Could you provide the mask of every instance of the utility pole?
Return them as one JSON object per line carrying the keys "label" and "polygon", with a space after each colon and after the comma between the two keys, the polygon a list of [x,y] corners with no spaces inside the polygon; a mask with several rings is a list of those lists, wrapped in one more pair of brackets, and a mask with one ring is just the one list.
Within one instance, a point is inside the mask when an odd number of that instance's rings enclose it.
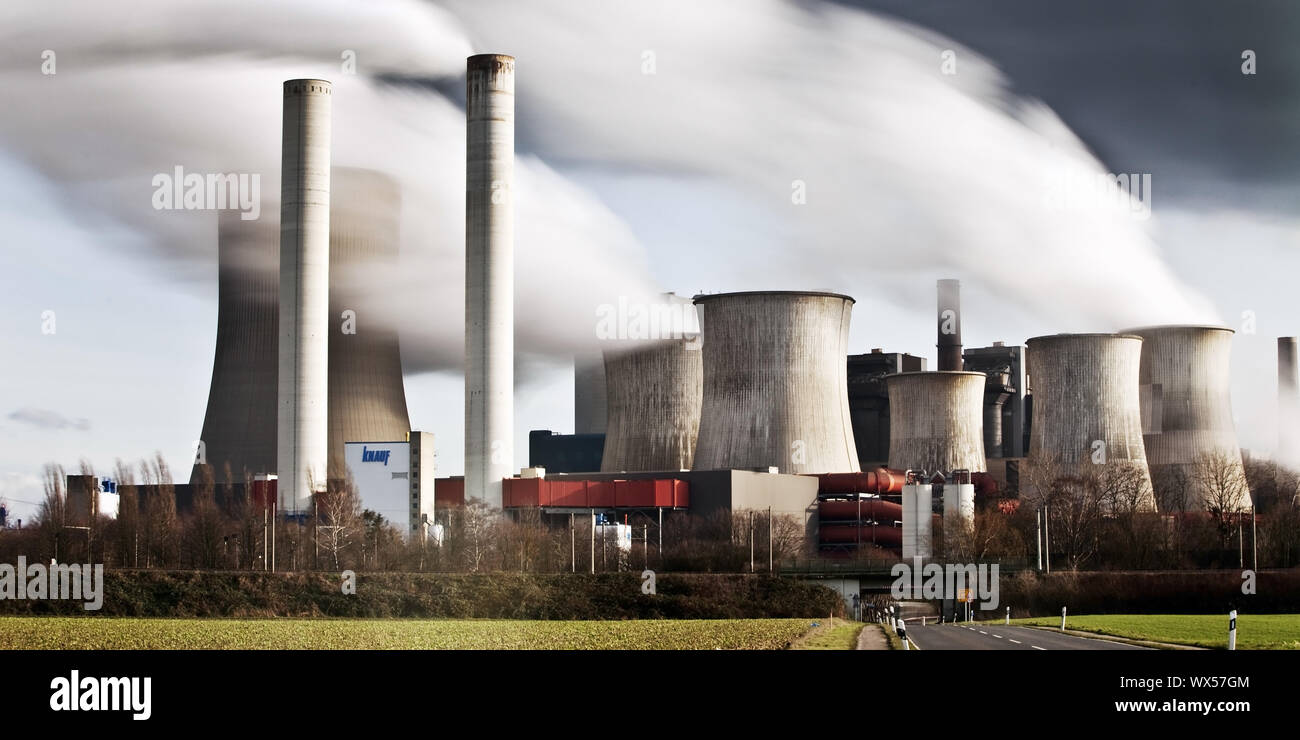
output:
{"label": "utility pole", "polygon": [[590,545],[591,551],[590,570],[591,574],[595,574],[595,562],[594,558],[595,540],[595,528],[596,518],[594,510],[593,508],[591,511],[591,541]]}
{"label": "utility pole", "polygon": [[1046,560],[1046,572],[1050,574],[1050,513],[1048,508],[1045,504],[1044,509],[1044,545]]}
{"label": "utility pole", "polygon": [[1036,510],[1036,539],[1037,561],[1037,567],[1040,572],[1043,570],[1043,562],[1042,509],[1040,508]]}
{"label": "utility pole", "polygon": [[1252,513],[1252,569],[1258,570],[1257,555],[1257,535],[1255,509],[1252,503],[1251,515]]}
{"label": "utility pole", "polygon": [[1238,517],[1239,531],[1239,567],[1244,568],[1244,557],[1243,526],[1239,513]]}
{"label": "utility pole", "polygon": [[658,555],[661,566],[662,564],[663,534],[663,510],[661,506],[658,510]]}
{"label": "utility pole", "polygon": [[772,507],[768,506],[768,522],[767,520],[768,535],[769,574],[773,573],[773,566],[774,562],[773,555],[773,534],[772,530],[773,520]]}
{"label": "utility pole", "polygon": [[576,573],[576,545],[575,522],[574,514],[571,511],[570,516],[571,546],[571,573]]}
{"label": "utility pole", "polygon": [[648,570],[648,525],[643,525],[643,552],[644,568]]}
{"label": "utility pole", "polygon": [[749,539],[751,554],[750,562],[751,568],[751,573],[755,573],[754,556],[754,512],[751,508],[750,513]]}

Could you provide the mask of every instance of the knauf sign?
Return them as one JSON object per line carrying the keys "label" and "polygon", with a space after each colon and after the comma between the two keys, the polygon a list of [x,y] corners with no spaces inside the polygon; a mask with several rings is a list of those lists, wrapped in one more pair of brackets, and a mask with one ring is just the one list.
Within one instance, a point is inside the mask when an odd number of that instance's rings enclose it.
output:
{"label": "knauf sign", "polygon": [[362,454],[362,462],[381,462],[387,467],[391,450],[373,450],[363,447]]}

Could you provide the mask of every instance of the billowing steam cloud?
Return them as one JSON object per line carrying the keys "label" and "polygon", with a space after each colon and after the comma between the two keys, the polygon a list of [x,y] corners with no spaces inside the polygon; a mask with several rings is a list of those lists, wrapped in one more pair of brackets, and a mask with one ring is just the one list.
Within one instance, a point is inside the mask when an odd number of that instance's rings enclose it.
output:
{"label": "billowing steam cloud", "polygon": [[[956,275],[1060,330],[1102,330],[1137,324],[1215,320],[1207,304],[1172,277],[1142,222],[1120,207],[1064,208],[1051,197],[1060,184],[1102,172],[1099,164],[1049,109],[1011,95],[996,68],[953,42],[886,19],[832,5],[788,1],[612,3],[607,0],[515,3],[458,0],[440,7],[418,2],[134,2],[130,12],[89,1],[7,6],[0,12],[0,79],[10,106],[0,122],[0,144],[59,185],[90,222],[107,225],[105,246],[157,263],[158,253],[176,258],[155,268],[210,292],[215,281],[215,218],[211,213],[153,210],[151,177],[171,171],[260,173],[265,218],[278,219],[280,81],[297,76],[334,80],[334,163],[389,173],[403,185],[402,268],[371,281],[401,333],[408,372],[457,367],[463,350],[463,243],[464,123],[460,105],[465,55],[478,51],[512,52],[518,59],[520,161],[517,176],[518,340],[521,351],[560,357],[595,339],[596,306],[624,297],[648,301],[661,284],[713,289],[826,288],[930,310],[896,285],[913,277]],[[646,253],[623,218],[573,178],[596,172],[607,178],[650,179],[677,193],[723,194],[717,215],[738,237],[687,260]],[[699,225],[645,198],[633,207],[687,233]],[[39,74],[40,50],[57,53],[57,75]],[[352,51],[356,75],[340,70]]]}

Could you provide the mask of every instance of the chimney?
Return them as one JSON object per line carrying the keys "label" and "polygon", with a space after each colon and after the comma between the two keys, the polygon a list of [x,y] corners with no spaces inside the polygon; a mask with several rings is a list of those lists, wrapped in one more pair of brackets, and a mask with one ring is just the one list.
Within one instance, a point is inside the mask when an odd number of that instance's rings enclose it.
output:
{"label": "chimney", "polygon": [[506,55],[484,54],[467,58],[466,282],[465,433],[465,499],[478,499],[496,509],[502,506],[502,480],[513,474],[513,385],[514,379],[513,250],[514,58]]}
{"label": "chimney", "polygon": [[960,281],[953,279],[942,279],[937,282],[938,293],[937,314],[938,350],[938,371],[961,371],[963,367],[962,352],[960,306]]}
{"label": "chimney", "polygon": [[312,493],[326,488],[327,462],[329,253],[332,84],[320,79],[287,80],[283,87],[278,369],[277,459],[279,510],[298,512],[309,510]]}
{"label": "chimney", "polygon": [[1278,460],[1293,465],[1300,456],[1300,434],[1297,428],[1300,424],[1300,382],[1297,377],[1298,358],[1296,337],[1279,337],[1277,341],[1278,369]]}

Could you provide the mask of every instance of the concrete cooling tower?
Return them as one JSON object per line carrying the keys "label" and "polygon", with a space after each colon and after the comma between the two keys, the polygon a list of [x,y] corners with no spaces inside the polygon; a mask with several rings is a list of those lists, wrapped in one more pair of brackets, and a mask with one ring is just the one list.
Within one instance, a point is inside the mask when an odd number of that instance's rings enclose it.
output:
{"label": "concrete cooling tower", "polygon": [[[402,441],[410,430],[396,333],[388,327],[375,303],[384,273],[392,269],[398,248],[399,191],[395,183],[377,173],[337,168],[332,175],[334,198],[331,208],[328,376],[328,467],[331,478],[343,475],[343,441]],[[279,228],[273,221],[242,221],[237,210],[218,213],[218,329],[213,374],[202,434],[204,457],[217,483],[224,483],[227,462],[236,483],[256,473],[275,473],[277,462],[278,282]],[[343,317],[344,310],[353,312],[351,322]]]}
{"label": "concrete cooling tower", "polygon": [[1128,332],[1142,337],[1140,384],[1145,449],[1150,472],[1157,485],[1185,485],[1188,495],[1185,504],[1189,509],[1224,508],[1230,510],[1247,510],[1251,504],[1232,416],[1230,396],[1230,359],[1233,330],[1224,327],[1173,325],[1132,329]]}
{"label": "concrete cooling tower", "polygon": [[606,434],[608,410],[607,405],[607,392],[605,361],[601,352],[585,352],[574,356],[574,434]]}
{"label": "concrete cooling tower", "polygon": [[1140,472],[1141,481],[1137,504],[1142,509],[1154,509],[1154,499],[1143,441],[1138,381],[1142,354],[1142,338],[1136,335],[1100,334],[1061,334],[1028,339],[1028,373],[1033,394],[1033,415],[1027,471],[1031,482],[1036,474],[1054,467],[1062,475],[1086,474],[1097,471],[1099,466],[1128,466]]}
{"label": "concrete cooling tower", "polygon": [[689,340],[666,339],[629,349],[608,350],[604,353],[608,414],[601,470],[607,472],[675,471],[692,467],[700,421],[703,379],[702,353],[698,345]]}
{"label": "concrete cooling tower", "polygon": [[885,378],[889,393],[890,423],[889,468],[948,473],[960,469],[983,472],[987,469],[983,435],[983,403],[986,375],[979,372],[941,371],[937,372],[914,372],[891,375]]}
{"label": "concrete cooling tower", "polygon": [[699,470],[734,468],[744,469],[776,467],[782,473],[858,472],[859,468],[847,398],[847,345],[853,298],[839,294],[807,292],[748,292],[696,296],[695,302],[701,313],[704,388],[700,424],[693,468]]}

